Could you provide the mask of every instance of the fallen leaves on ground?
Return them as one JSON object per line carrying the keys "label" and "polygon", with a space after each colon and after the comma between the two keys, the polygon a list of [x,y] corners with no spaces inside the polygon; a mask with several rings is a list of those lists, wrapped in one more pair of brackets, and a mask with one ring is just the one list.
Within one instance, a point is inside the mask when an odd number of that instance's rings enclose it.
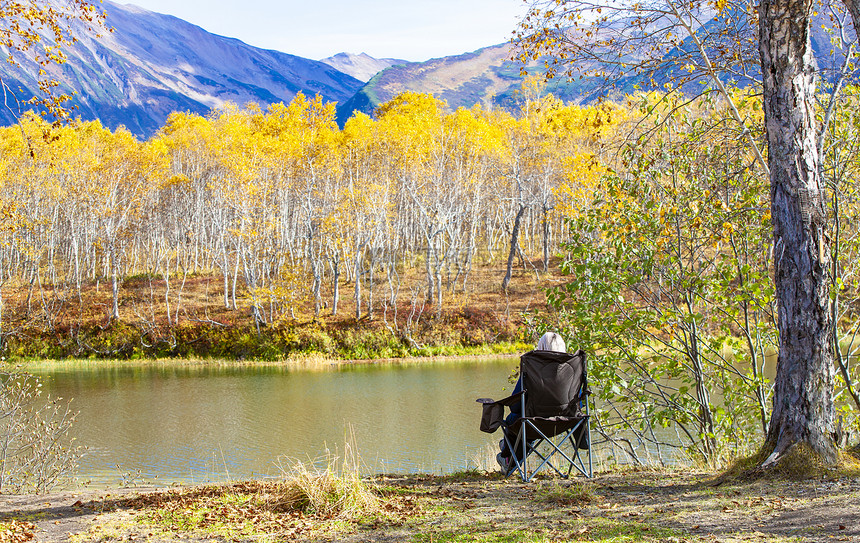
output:
{"label": "fallen leaves on ground", "polygon": [[[175,489],[149,493],[118,501],[117,507],[133,509],[151,522],[166,530],[174,532],[205,531],[222,531],[245,534],[277,534],[281,536],[297,536],[319,527],[321,522],[329,520],[348,520],[336,514],[308,511],[306,503],[282,482],[247,481],[230,485],[197,487],[189,489]],[[419,506],[414,496],[397,496],[387,495],[381,503],[378,513],[369,515],[371,519],[361,519],[362,523],[370,523],[377,526],[388,523],[396,524],[406,517],[417,513]]]}
{"label": "fallen leaves on ground", "polygon": [[36,528],[34,524],[29,522],[13,520],[0,521],[0,542],[5,543],[22,543],[33,540],[35,536],[34,532]]}

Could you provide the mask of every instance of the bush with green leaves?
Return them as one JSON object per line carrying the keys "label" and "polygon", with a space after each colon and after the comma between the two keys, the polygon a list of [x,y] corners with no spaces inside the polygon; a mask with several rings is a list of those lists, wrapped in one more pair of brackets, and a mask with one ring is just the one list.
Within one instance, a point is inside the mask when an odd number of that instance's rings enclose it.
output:
{"label": "bush with green leaves", "polygon": [[769,419],[769,387],[766,377],[776,346],[774,291],[769,276],[770,221],[766,178],[753,168],[750,153],[731,125],[720,121],[726,117],[721,105],[705,99],[693,104],[648,96],[643,107],[665,109],[662,115],[623,150],[623,169],[604,177],[591,205],[569,221],[570,234],[563,266],[567,282],[548,291],[549,303],[557,310],[553,325],[561,328],[573,343],[591,352],[590,377],[597,398],[596,429],[625,461],[671,463],[683,458],[718,465],[757,442]]}

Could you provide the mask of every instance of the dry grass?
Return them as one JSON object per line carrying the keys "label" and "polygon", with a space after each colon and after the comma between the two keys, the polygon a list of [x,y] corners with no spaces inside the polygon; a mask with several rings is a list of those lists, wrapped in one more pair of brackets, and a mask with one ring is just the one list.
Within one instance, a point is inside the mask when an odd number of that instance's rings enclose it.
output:
{"label": "dry grass", "polygon": [[594,492],[594,486],[591,482],[574,479],[566,482],[553,481],[548,484],[541,485],[536,488],[535,495],[535,501],[564,506],[583,505],[591,502],[596,499]]}
{"label": "dry grass", "polygon": [[360,475],[359,462],[348,444],[342,457],[332,454],[315,462],[304,462],[282,459],[282,477],[274,481],[247,481],[239,483],[154,492],[118,501],[114,508],[140,510],[139,522],[151,527],[152,532],[193,534],[203,539],[216,536],[229,539],[286,540],[297,537],[315,538],[315,534],[335,533],[359,522],[385,523],[405,514],[413,514],[415,510],[413,503],[394,497],[382,498],[375,484]]}
{"label": "dry grass", "polygon": [[380,510],[380,503],[371,486],[361,475],[360,461],[353,446],[347,441],[342,458],[336,454],[330,453],[324,458],[315,462],[303,462],[295,459],[283,458],[278,460],[282,475],[281,492],[285,500],[295,509],[327,517],[339,517],[351,520],[363,516],[376,513]]}
{"label": "dry grass", "polygon": [[830,477],[842,477],[855,478],[860,477],[860,457],[855,453],[859,446],[839,452],[839,461],[837,465],[826,465],[818,455],[808,445],[801,443],[789,448],[780,460],[768,468],[760,467],[769,453],[764,449],[751,456],[737,459],[714,481],[716,485],[745,483],[759,480],[774,481],[797,481],[812,480]]}

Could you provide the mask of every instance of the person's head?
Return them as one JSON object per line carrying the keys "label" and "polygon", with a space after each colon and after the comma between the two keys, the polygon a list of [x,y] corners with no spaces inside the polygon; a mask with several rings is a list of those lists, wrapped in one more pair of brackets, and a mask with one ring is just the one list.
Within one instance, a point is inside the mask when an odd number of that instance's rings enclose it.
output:
{"label": "person's head", "polygon": [[566,352],[566,346],[564,340],[558,333],[552,332],[546,332],[539,340],[536,346],[536,350],[541,350],[561,352]]}

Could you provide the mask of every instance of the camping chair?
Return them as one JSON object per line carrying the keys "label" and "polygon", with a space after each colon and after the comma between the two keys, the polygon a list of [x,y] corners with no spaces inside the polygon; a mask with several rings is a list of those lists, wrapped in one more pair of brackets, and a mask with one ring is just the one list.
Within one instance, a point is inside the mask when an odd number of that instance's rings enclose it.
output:
{"label": "camping chair", "polygon": [[[522,354],[520,364],[521,392],[498,401],[484,398],[476,400],[484,405],[480,430],[491,434],[501,426],[504,440],[512,454],[516,466],[510,473],[517,471],[524,482],[529,482],[543,467],[549,467],[562,477],[569,477],[573,469],[589,478],[593,476],[589,414],[587,397],[590,393],[587,385],[586,354],[580,349],[574,354],[535,350]],[[508,424],[504,417],[504,407],[520,403],[522,416]],[[528,459],[533,456],[532,469],[528,469]],[[567,462],[567,474],[561,471]]]}

